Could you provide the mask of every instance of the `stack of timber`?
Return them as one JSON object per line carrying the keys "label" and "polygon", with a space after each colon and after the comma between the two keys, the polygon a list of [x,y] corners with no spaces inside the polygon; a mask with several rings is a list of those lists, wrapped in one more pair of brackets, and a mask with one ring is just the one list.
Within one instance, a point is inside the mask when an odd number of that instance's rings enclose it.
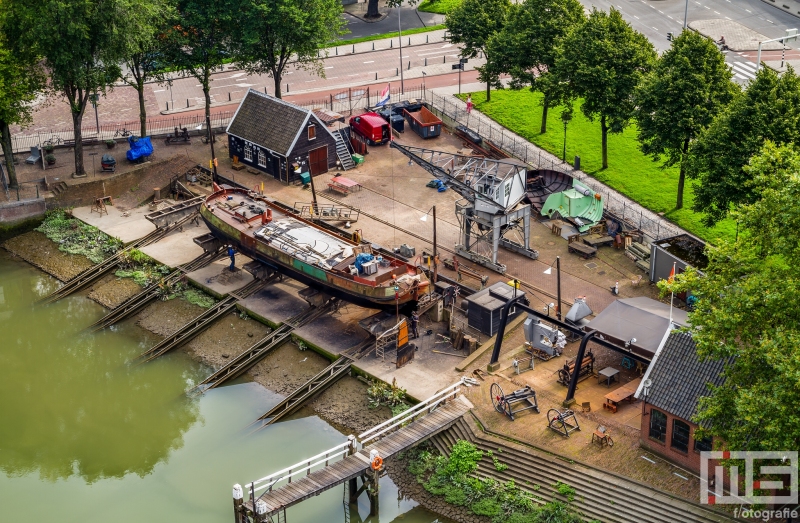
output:
{"label": "stack of timber", "polygon": [[637,267],[647,273],[650,271],[650,250],[647,245],[637,242],[632,242],[626,249],[626,254],[631,260],[635,262]]}
{"label": "stack of timber", "polygon": [[451,339],[455,350],[465,350],[469,354],[477,350],[478,344],[478,340],[477,338],[466,333],[462,330],[458,329]]}

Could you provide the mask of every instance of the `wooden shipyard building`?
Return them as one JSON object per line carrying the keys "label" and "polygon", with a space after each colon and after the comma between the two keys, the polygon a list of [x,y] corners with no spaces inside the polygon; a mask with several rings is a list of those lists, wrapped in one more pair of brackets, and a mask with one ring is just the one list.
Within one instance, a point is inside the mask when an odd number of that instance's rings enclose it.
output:
{"label": "wooden shipyard building", "polygon": [[226,130],[228,136],[230,158],[237,157],[239,162],[270,175],[287,184],[300,180],[301,173],[307,172],[314,176],[325,173],[337,166],[336,139],[327,126],[311,111],[250,88],[242,100]]}

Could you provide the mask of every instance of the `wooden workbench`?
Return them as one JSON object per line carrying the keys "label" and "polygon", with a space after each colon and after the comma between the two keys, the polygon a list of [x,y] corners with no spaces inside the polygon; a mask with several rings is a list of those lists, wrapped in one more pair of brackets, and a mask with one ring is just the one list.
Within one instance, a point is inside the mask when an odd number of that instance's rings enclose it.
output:
{"label": "wooden workbench", "polygon": [[603,407],[615,413],[620,402],[627,400],[632,400],[633,396],[638,388],[642,378],[638,378],[618,388],[604,396],[606,401]]}

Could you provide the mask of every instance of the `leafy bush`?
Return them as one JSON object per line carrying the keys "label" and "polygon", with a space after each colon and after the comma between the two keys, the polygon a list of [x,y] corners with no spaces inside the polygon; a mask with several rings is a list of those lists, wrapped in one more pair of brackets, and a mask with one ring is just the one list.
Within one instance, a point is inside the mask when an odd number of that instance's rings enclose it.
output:
{"label": "leafy bush", "polygon": [[565,483],[558,481],[553,487],[562,495],[566,497],[569,502],[573,501],[576,493],[575,489],[571,486]]}
{"label": "leafy bush", "polygon": [[490,498],[486,498],[475,503],[471,506],[473,512],[478,515],[494,517],[501,515],[502,507],[500,503],[494,499]]}
{"label": "leafy bush", "polygon": [[83,255],[94,263],[99,263],[108,257],[117,253],[123,246],[122,242],[105,234],[98,229],[70,216],[62,208],[48,212],[43,222],[36,230],[42,233],[51,240],[59,245],[59,250],[72,254]]}
{"label": "leafy bush", "polygon": [[[394,413],[394,408],[403,405],[406,394],[406,390],[398,386],[394,378],[390,385],[380,381],[373,382],[367,391],[369,404],[371,408],[376,408],[382,405],[390,407]],[[407,409],[407,407],[399,411],[400,412]]]}

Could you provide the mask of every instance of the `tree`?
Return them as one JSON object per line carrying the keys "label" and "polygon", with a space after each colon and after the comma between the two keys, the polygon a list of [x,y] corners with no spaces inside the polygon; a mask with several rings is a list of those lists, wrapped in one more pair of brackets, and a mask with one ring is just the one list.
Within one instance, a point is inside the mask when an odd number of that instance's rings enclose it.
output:
{"label": "tree", "polygon": [[702,275],[692,268],[676,277],[673,284],[661,283],[662,291],[692,291],[698,298],[694,311],[689,316],[691,331],[702,358],[730,359],[725,371],[726,381],[700,402],[697,421],[708,423],[708,433],[725,441],[727,447],[733,450],[782,450],[797,449],[800,442],[800,416],[796,407],[800,399],[800,269],[797,263],[800,251],[800,152],[795,145],[780,145],[767,141],[761,152],[743,168],[754,194],[754,202],[738,206],[732,212],[740,231],[736,241],[723,241],[718,247],[706,250],[710,262]]}
{"label": "tree", "polygon": [[15,51],[35,53],[42,57],[44,64],[50,75],[51,86],[64,94],[70,107],[73,124],[75,141],[74,152],[76,177],[85,175],[82,144],[82,119],[91,94],[106,93],[107,88],[120,76],[119,62],[123,56],[124,42],[132,36],[127,31],[125,19],[140,9],[140,0],[38,0],[34,2],[27,0],[4,0],[8,16],[7,33]]}
{"label": "tree", "polygon": [[[378,5],[379,0],[368,0],[368,8],[366,13],[365,18],[377,18],[381,16]],[[390,8],[400,8],[404,2],[401,0],[387,0],[386,5]],[[409,5],[415,5],[417,2],[417,0],[408,0],[406,3]]]}
{"label": "tree", "polygon": [[526,0],[522,3],[513,5],[507,17],[507,22],[500,32],[490,38],[488,46],[488,54],[497,70],[497,74],[508,72],[511,76],[511,86],[516,89],[529,85],[532,90],[544,93],[541,133],[545,133],[548,109],[558,98],[558,82],[547,82],[548,73],[554,68],[556,55],[555,49],[560,40],[575,26],[586,21],[582,5],[576,0]]}
{"label": "tree", "polygon": [[713,120],[734,97],[739,90],[732,81],[732,72],[715,44],[709,39],[693,31],[683,31],[681,35],[673,41],[672,46],[658,61],[653,71],[646,75],[636,94],[636,117],[641,150],[657,161],[664,157],[663,167],[680,166],[676,209],[683,208],[683,200],[688,149],[691,143]]}
{"label": "tree", "polygon": [[131,36],[126,40],[124,60],[128,73],[122,77],[125,83],[137,90],[140,115],[140,136],[147,136],[147,116],[144,92],[145,83],[153,80],[164,81],[165,77],[163,60],[159,60],[165,34],[170,26],[169,22],[174,21],[176,13],[171,0],[148,0],[141,4],[141,9],[131,14],[126,20],[127,25],[132,28],[128,31]]}
{"label": "tree", "polygon": [[694,210],[705,213],[704,222],[709,226],[726,217],[732,206],[745,203],[754,203],[758,188],[750,183],[750,177],[743,168],[754,154],[758,153],[767,139],[779,143],[800,143],[800,79],[791,68],[779,77],[777,73],[764,66],[748,85],[743,94],[735,99],[691,145],[687,166],[687,176],[697,181],[693,184],[695,195]]}
{"label": "tree", "polygon": [[250,73],[270,75],[274,79],[275,96],[280,98],[282,78],[286,67],[290,60],[297,66],[313,70],[316,74],[325,77],[318,50],[343,34],[345,23],[341,16],[343,6],[339,0],[242,0],[239,11],[243,14],[240,27],[234,37],[234,59]]}
{"label": "tree", "polygon": [[0,141],[5,161],[5,168],[11,186],[16,186],[17,182],[13,157],[13,145],[11,140],[10,125],[30,123],[33,106],[32,103],[45,87],[46,77],[43,70],[34,54],[10,51],[3,38],[4,31],[0,28]]}
{"label": "tree", "polygon": [[643,76],[651,70],[656,60],[656,54],[652,45],[645,36],[631,28],[618,11],[612,8],[609,13],[594,8],[586,23],[574,27],[558,46],[554,71],[559,81],[565,84],[570,96],[584,98],[580,109],[591,121],[599,116],[602,136],[602,168],[608,168],[607,139],[608,132],[619,133],[627,126],[634,110],[634,93]]}
{"label": "tree", "polygon": [[489,65],[491,61],[488,44],[491,37],[501,31],[505,23],[511,5],[510,0],[464,0],[461,4],[450,12],[446,17],[445,22],[451,43],[464,44],[459,55],[464,58],[475,58],[479,53],[483,53],[487,61],[487,65],[478,68],[480,80],[487,83],[487,91],[486,102],[490,101],[490,93],[491,85],[497,84],[498,80],[497,70]]}
{"label": "tree", "polygon": [[169,29],[165,36],[163,49],[166,60],[184,76],[192,76],[200,83],[204,96],[207,133],[213,158],[214,154],[210,116],[211,94],[211,75],[216,71],[220,71],[229,56],[230,35],[234,32],[234,21],[233,16],[236,6],[231,0],[177,0],[178,23]]}

